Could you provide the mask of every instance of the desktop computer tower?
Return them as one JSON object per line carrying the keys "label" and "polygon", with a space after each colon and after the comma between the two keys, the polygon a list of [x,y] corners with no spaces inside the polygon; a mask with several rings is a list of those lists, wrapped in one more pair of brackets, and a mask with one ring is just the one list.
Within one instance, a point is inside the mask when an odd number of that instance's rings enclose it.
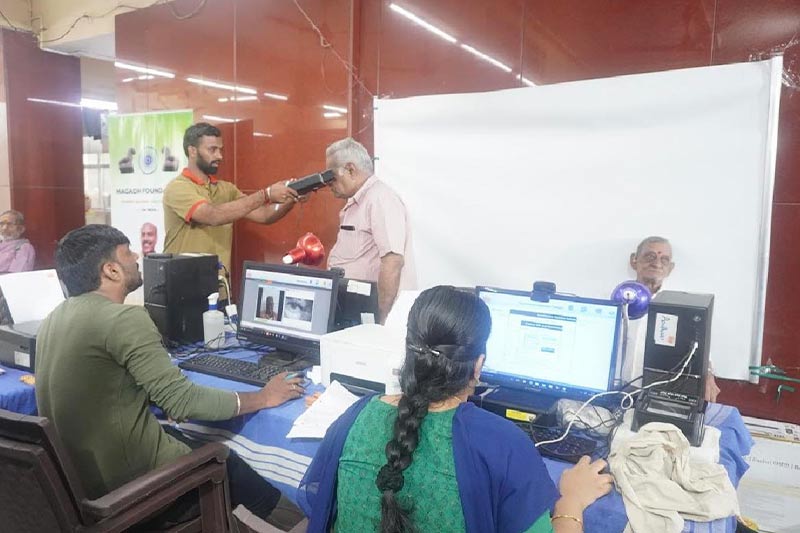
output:
{"label": "desktop computer tower", "polygon": [[208,308],[208,295],[218,291],[218,257],[214,255],[191,255],[151,254],[143,258],[144,305],[165,341],[179,344],[203,341],[203,320],[202,315]]}
{"label": "desktop computer tower", "polygon": [[[632,428],[635,432],[643,425],[650,422],[662,422],[671,423],[678,426],[693,446],[700,446],[704,435],[705,389],[709,363],[709,350],[714,296],[709,294],[696,294],[672,291],[663,291],[655,296],[649,305],[644,357],[643,386],[647,387],[658,382],[670,381],[685,367],[680,377],[674,381],[648,388],[640,396],[637,402]],[[696,341],[697,347],[687,364],[687,360]]]}
{"label": "desktop computer tower", "polygon": [[711,326],[714,296],[709,294],[697,294],[673,291],[662,291],[656,295],[650,304],[648,311],[647,335],[645,344],[643,385],[672,378],[681,367],[696,341],[698,346],[682,377],[669,385],[671,393],[694,397],[704,398],[706,376],[708,371]]}

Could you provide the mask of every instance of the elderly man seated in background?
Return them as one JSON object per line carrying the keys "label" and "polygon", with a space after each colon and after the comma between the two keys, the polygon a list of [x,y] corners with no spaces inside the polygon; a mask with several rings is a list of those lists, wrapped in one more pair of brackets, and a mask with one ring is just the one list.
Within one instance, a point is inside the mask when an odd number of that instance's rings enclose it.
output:
{"label": "elderly man seated in background", "polygon": [[[636,281],[646,286],[655,297],[663,288],[663,284],[675,267],[671,243],[668,239],[658,236],[651,236],[642,240],[637,247],[635,252],[631,253],[629,260],[630,267],[637,273]],[[622,380],[625,384],[636,380],[643,374],[644,353],[648,316],[646,315],[638,320],[631,320],[628,330],[627,346],[622,369]],[[716,401],[717,395],[721,392],[716,382],[713,372],[709,369],[706,384],[705,399],[712,402]]]}
{"label": "elderly man seated in background", "polygon": [[25,223],[23,214],[14,210],[8,210],[0,214],[0,274],[33,270],[35,255],[34,248],[27,239],[21,238],[25,231]]}

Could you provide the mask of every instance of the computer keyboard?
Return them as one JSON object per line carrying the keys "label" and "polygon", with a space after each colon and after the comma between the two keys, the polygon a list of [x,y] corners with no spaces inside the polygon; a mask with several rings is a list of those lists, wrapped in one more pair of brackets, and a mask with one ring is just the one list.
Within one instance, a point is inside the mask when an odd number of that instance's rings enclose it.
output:
{"label": "computer keyboard", "polygon": [[179,367],[188,370],[259,386],[264,386],[271,378],[287,369],[282,367],[260,364],[222,356],[209,354],[203,354],[179,363]]}
{"label": "computer keyboard", "polygon": [[[563,439],[557,442],[545,444],[537,447],[537,449],[541,455],[560,460],[575,463],[584,455],[592,456],[597,447],[596,441],[570,433]],[[534,443],[558,439],[564,433],[564,428],[558,427],[548,427],[538,426],[527,423],[519,423],[518,426],[530,436]]]}

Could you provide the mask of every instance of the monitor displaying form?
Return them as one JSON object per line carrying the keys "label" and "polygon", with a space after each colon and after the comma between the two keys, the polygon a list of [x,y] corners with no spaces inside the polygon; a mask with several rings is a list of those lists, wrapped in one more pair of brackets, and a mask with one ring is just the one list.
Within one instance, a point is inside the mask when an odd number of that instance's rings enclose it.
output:
{"label": "monitor displaying form", "polygon": [[617,349],[622,314],[620,305],[612,301],[591,299],[555,294],[547,302],[533,301],[530,292],[478,287],[478,295],[488,305],[492,320],[492,329],[487,345],[486,358],[480,379],[487,383],[513,388],[537,391],[555,396],[579,398],[611,389],[615,374]]}
{"label": "monitor displaying form", "polygon": [[269,264],[246,261],[244,265],[239,306],[240,322],[238,334],[240,338],[302,356],[319,355],[319,338],[331,330],[340,275],[334,272],[290,266]]}

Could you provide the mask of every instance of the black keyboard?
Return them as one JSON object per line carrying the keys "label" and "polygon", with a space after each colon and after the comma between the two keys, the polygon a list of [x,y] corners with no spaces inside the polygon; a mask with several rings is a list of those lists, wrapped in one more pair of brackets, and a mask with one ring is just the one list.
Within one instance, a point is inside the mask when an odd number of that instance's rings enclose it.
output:
{"label": "black keyboard", "polygon": [[287,369],[282,367],[261,364],[210,354],[203,354],[179,363],[180,368],[253,385],[263,386],[273,377]]}
{"label": "black keyboard", "polygon": [[[576,435],[571,432],[565,438],[558,442],[545,444],[536,447],[541,455],[559,460],[575,463],[584,455],[592,456],[597,447],[597,441]],[[521,423],[517,425],[530,436],[534,443],[558,439],[564,433],[564,428],[558,427],[548,427],[538,426],[527,423]]]}

